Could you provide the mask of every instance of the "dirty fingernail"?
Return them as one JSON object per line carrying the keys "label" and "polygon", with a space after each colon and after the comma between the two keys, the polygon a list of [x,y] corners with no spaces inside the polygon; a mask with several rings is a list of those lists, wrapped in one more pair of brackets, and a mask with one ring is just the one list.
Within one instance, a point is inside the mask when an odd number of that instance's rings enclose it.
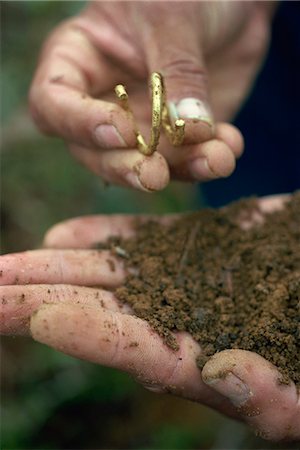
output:
{"label": "dirty fingernail", "polygon": [[140,178],[136,173],[132,172],[128,172],[125,176],[126,181],[128,184],[128,185],[132,187],[140,190],[149,192],[149,190],[141,183]]}
{"label": "dirty fingernail", "polygon": [[168,105],[169,112],[171,119],[175,122],[176,119],[192,119],[205,122],[210,125],[214,124],[213,123],[212,113],[211,113],[210,109],[206,103],[198,99],[194,98],[185,98],[177,102],[169,102]]}
{"label": "dirty fingernail", "polygon": [[115,126],[108,124],[103,124],[97,126],[94,132],[96,140],[99,146],[105,149],[114,148],[124,148],[128,146],[125,141]]}
{"label": "dirty fingernail", "polygon": [[169,174],[168,165],[165,159],[159,153],[155,152],[154,154],[149,157],[146,157],[139,161],[135,165],[134,170],[143,189],[148,192],[154,192],[159,191],[165,188],[168,184],[170,179]]}
{"label": "dirty fingernail", "polygon": [[248,401],[253,395],[253,393],[247,385],[239,378],[235,375],[230,372],[223,378],[204,379],[205,383],[226,397],[231,401],[234,406],[239,407]]}
{"label": "dirty fingernail", "polygon": [[189,163],[189,169],[190,173],[196,180],[201,179],[211,179],[216,178],[216,176],[211,170],[208,164],[207,158],[203,157],[202,158],[198,158],[194,160]]}

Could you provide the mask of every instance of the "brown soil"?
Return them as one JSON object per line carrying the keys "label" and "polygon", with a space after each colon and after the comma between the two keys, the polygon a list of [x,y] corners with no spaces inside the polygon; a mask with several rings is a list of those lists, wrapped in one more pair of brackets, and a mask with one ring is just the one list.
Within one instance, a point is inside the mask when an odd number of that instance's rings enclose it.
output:
{"label": "brown soil", "polygon": [[[262,224],[262,217],[256,199],[240,201],[220,210],[207,209],[184,215],[166,227],[153,221],[146,224],[137,224],[137,233],[135,239],[117,241],[117,245],[128,254],[127,265],[138,267],[138,275],[129,275],[124,286],[116,291],[118,299],[131,305],[136,315],[147,320],[172,348],[179,348],[173,332],[187,330],[201,345],[204,354],[197,363],[201,369],[211,355],[224,349],[237,348],[253,351],[261,355],[278,367],[282,375],[279,381],[288,384],[288,377],[300,385],[300,308],[300,192],[293,195],[292,199],[282,211],[266,215]],[[256,224],[247,230],[242,230],[239,225],[242,219],[245,224],[255,219]],[[116,240],[111,244],[116,245]]]}

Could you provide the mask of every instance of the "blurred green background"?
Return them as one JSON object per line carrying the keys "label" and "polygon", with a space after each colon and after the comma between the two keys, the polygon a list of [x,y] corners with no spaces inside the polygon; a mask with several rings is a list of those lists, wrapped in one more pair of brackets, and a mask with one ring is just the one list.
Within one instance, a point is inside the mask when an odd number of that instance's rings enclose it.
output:
{"label": "blurred green background", "polygon": [[[280,448],[280,446],[267,443],[252,435],[247,428],[199,405],[167,396],[159,396],[146,391],[126,375],[71,358],[24,338],[5,338],[1,339],[1,409],[1,448],[10,449],[232,449]],[[42,1],[1,1],[1,155],[2,169],[1,184],[2,192],[1,213],[2,253],[38,247],[47,228],[64,219],[85,214],[127,212],[176,212],[199,207],[195,187],[175,183],[161,194],[148,195],[114,187],[107,187],[73,160],[60,140],[43,137],[35,130],[27,110],[27,94],[41,44],[48,33],[59,21],[78,12],[84,6],[84,2]]]}

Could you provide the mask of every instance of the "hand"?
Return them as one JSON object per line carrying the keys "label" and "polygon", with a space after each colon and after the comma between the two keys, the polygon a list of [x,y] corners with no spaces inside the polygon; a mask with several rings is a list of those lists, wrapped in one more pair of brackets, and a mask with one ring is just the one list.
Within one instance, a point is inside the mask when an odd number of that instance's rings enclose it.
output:
{"label": "hand", "polygon": [[[36,340],[75,357],[128,372],[147,388],[158,393],[167,392],[206,404],[232,417],[238,417],[253,426],[262,437],[275,440],[299,438],[300,405],[296,387],[292,382],[287,386],[277,385],[278,373],[276,368],[257,354],[241,350],[225,350],[212,357],[206,364],[201,374],[196,364],[196,358],[201,352],[199,345],[186,333],[177,333],[177,339],[180,347],[178,351],[171,350],[149,326],[147,322],[132,315],[129,307],[119,303],[110,290],[122,284],[126,275],[122,262],[106,250],[87,250],[96,242],[105,241],[110,235],[128,237],[133,235],[134,216],[93,216],[71,220],[56,226],[47,234],[45,241],[46,249],[2,256],[1,261],[2,272],[0,277],[2,306],[1,332],[8,335],[29,334]],[[263,214],[283,206],[282,198],[262,199],[260,208]],[[156,220],[171,221],[170,216]]]}
{"label": "hand", "polygon": [[[60,136],[66,140],[73,155],[95,173],[107,181],[147,191],[160,190],[168,184],[170,175],[174,178],[193,181],[199,180],[203,181],[230,175],[235,168],[235,159],[241,155],[244,142],[239,131],[231,125],[221,122],[231,120],[248,93],[266,51],[269,35],[269,24],[275,2],[166,2],[92,2],[78,16],[63,23],[55,30],[44,45],[30,93],[30,102],[32,115],[43,132]],[[183,148],[174,148],[163,138],[158,152],[150,157],[143,156],[136,148],[136,139],[131,118],[117,103],[112,91],[117,83],[125,83],[130,96],[130,102],[141,131],[147,135],[150,129],[149,99],[147,91],[148,77],[154,71],[161,72],[164,77],[169,104],[174,121],[177,116],[186,120],[186,136]],[[208,125],[206,117],[216,121],[214,126]]]}

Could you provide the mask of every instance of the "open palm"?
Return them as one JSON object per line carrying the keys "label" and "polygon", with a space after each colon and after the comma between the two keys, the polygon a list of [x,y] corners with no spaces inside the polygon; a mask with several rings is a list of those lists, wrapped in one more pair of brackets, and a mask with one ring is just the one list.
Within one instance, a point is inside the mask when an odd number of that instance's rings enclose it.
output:
{"label": "open palm", "polygon": [[[188,333],[177,333],[179,351],[171,350],[150,327],[148,323],[132,314],[129,306],[119,303],[112,291],[122,284],[126,276],[122,261],[106,250],[91,250],[91,245],[117,235],[124,237],[134,236],[134,216],[108,216],[96,216],[74,219],[57,225],[49,231],[45,239],[45,249],[1,256],[2,277],[0,277],[2,306],[1,333],[11,335],[30,335],[36,340],[75,357],[128,372],[147,388],[159,393],[167,392],[206,404],[232,417],[239,417],[254,427],[263,437],[274,440],[299,438],[300,409],[299,398],[295,385],[291,382],[288,386],[277,384],[278,370],[259,355],[244,350],[225,350],[212,357],[206,364],[201,374],[195,360],[201,353],[201,348]],[[261,201],[260,207],[262,214],[283,206],[283,199],[269,198]],[[156,219],[168,223],[173,217],[168,216]]]}

